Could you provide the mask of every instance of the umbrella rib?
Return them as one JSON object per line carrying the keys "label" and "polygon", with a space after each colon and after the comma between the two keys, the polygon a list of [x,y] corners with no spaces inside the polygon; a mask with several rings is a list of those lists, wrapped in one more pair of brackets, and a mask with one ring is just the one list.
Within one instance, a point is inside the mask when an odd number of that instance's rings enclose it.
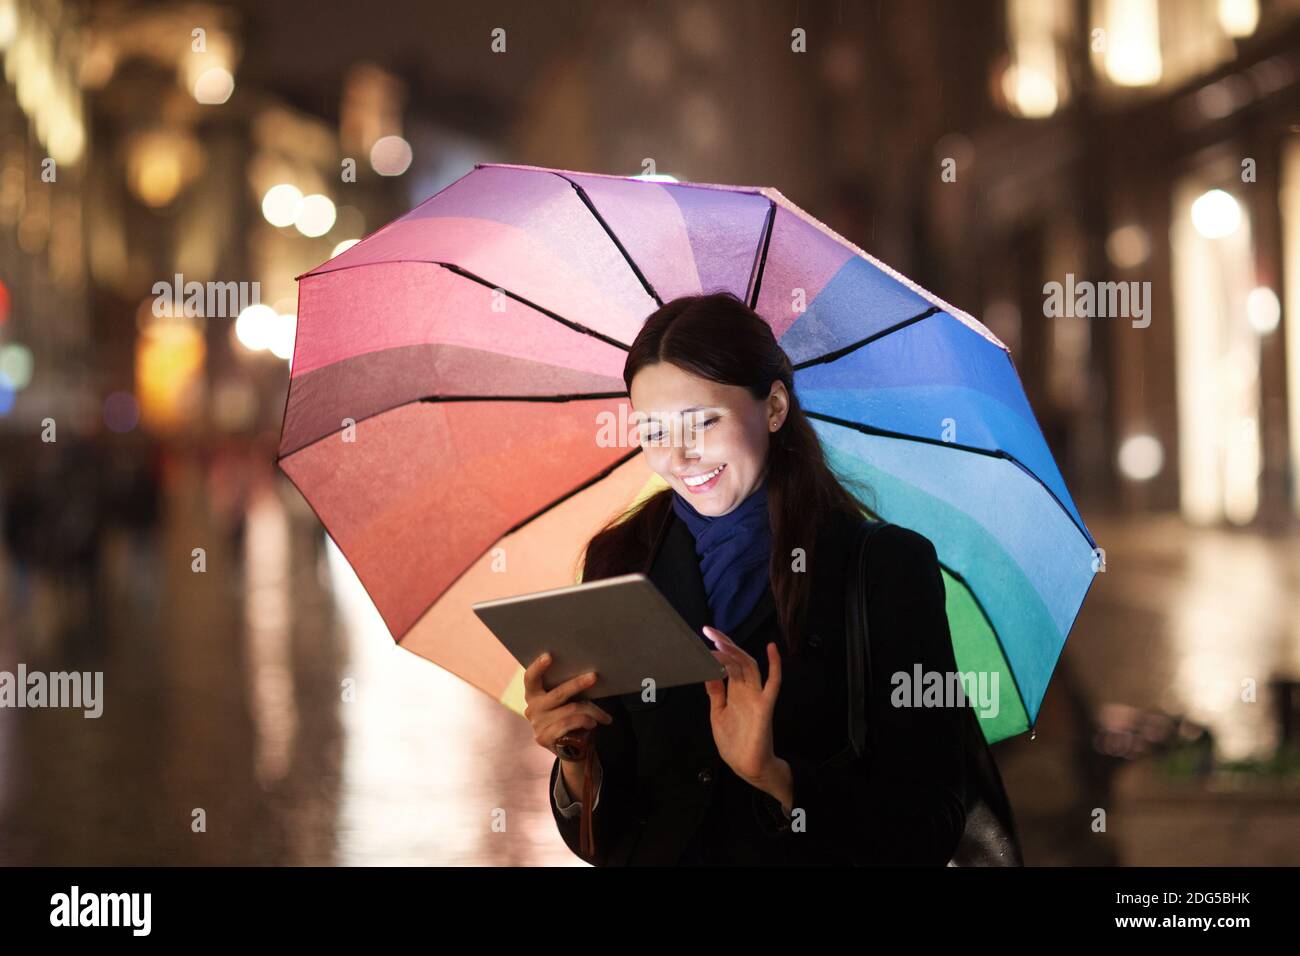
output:
{"label": "umbrella rib", "polygon": [[769,208],[765,219],[763,239],[760,246],[756,251],[755,263],[751,271],[750,290],[747,299],[750,308],[756,310],[761,283],[763,276],[774,223],[776,208],[776,202],[769,199]]}
{"label": "umbrella rib", "polygon": [[1074,517],[1051,488],[1015,456],[1000,449],[987,449],[943,440],[883,429],[805,409],[805,414],[809,417],[878,437],[891,438],[937,446],[1005,460],[1017,466],[1027,475],[1042,487],[1081,534],[1091,547],[1096,547],[1095,542],[1089,533]]}
{"label": "umbrella rib", "polygon": [[507,296],[576,331],[596,338],[625,351],[629,351],[630,347],[624,343],[572,320],[567,319],[552,311],[528,299],[452,263],[434,262],[433,264],[443,267],[454,273],[483,285],[494,290],[499,290]]}
{"label": "umbrella rib", "polygon": [[871,343],[942,311],[938,306],[933,306],[924,311],[901,321],[893,325],[819,357],[806,360],[793,366],[795,371],[818,364],[829,363]]}
{"label": "umbrella rib", "polygon": [[565,395],[523,395],[517,396],[495,395],[434,395],[421,397],[416,401],[433,403],[440,402],[503,401],[522,402],[563,402],[592,399],[628,397],[628,392],[587,393],[573,393]]}
{"label": "umbrella rib", "polygon": [[[353,421],[355,425],[402,407],[419,402],[433,403],[446,402],[495,401],[500,402],[563,402],[593,399],[628,397],[628,392],[619,392],[591,393],[573,393],[565,395],[534,395],[514,396],[492,395],[430,395],[408,400],[386,408],[380,409]],[[339,433],[342,428],[329,432],[309,441],[298,447],[277,456],[277,463]]]}
{"label": "umbrella rib", "polygon": [[596,208],[585,191],[578,183],[559,173],[554,174],[570,184],[589,211],[606,233],[625,260],[649,296],[660,306],[664,304],[662,299],[636,263],[631,257],[622,243]]}
{"label": "umbrella rib", "polygon": [[[591,478],[514,525],[495,539],[499,541],[522,528],[539,517],[596,482],[600,481],[641,451],[638,447],[612,463]],[[472,569],[474,562],[483,556],[480,554],[449,583],[443,591],[430,601],[415,618],[416,624],[446,595],[453,589],[456,585]],[[412,625],[401,637],[394,639],[399,646],[416,625]]]}
{"label": "umbrella rib", "polygon": [[580,492],[606,477],[619,467],[625,464],[641,452],[641,448],[637,447],[630,450],[627,454],[611,463],[589,479],[517,523],[501,534],[502,538],[517,531]]}
{"label": "umbrella rib", "polygon": [[1028,717],[1028,704],[1020,687],[1012,660],[999,633],[975,591],[960,573],[940,560],[939,565],[945,571],[964,588],[994,637],[1013,683],[1013,687]]}
{"label": "umbrella rib", "polygon": [[475,274],[453,263],[423,259],[394,259],[371,263],[365,262],[312,273],[308,277],[347,271],[374,265],[384,265],[400,263],[435,265],[478,283],[495,291],[499,290],[507,296],[566,326],[573,330],[596,338],[625,351],[630,351],[629,345],[591,329],[579,323],[561,316],[555,312],[501,286]]}

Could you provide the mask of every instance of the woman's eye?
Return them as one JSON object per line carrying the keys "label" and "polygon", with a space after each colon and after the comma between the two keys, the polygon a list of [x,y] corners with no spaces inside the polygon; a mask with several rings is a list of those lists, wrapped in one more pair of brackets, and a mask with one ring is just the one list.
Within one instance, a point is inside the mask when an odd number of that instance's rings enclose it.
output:
{"label": "woman's eye", "polygon": [[[659,444],[665,440],[665,433],[661,430],[653,431],[639,430],[638,435],[638,441],[642,444]],[[689,430],[702,430],[710,427],[719,421],[719,415],[711,418],[690,423],[683,426]]]}

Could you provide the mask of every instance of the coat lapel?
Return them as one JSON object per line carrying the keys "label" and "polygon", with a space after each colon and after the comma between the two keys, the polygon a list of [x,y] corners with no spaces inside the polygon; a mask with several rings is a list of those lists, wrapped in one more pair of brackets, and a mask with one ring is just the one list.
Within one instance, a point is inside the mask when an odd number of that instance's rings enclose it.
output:
{"label": "coat lapel", "polygon": [[711,647],[702,632],[702,627],[710,622],[711,615],[694,545],[694,540],[685,524],[670,512],[669,524],[647,575],[683,618],[697,636]]}
{"label": "coat lapel", "polygon": [[[669,524],[657,554],[653,556],[648,576],[710,650],[714,647],[702,632],[703,626],[712,622],[712,614],[708,604],[694,540],[687,526],[670,509]],[[764,587],[756,604],[744,621],[727,636],[740,645],[775,613],[774,598],[769,584]]]}

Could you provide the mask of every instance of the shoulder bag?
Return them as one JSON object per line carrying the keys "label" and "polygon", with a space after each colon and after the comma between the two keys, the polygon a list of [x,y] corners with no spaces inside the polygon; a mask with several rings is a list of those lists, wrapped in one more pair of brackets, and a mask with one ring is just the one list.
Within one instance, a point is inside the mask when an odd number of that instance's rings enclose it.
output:
{"label": "shoulder bag", "polygon": [[[967,765],[966,822],[964,831],[949,866],[1023,866],[1023,859],[1009,803],[999,774],[974,710],[966,706],[962,724]],[[874,534],[889,523],[866,519],[858,531],[853,553],[851,586],[846,589],[845,647],[848,694],[848,747],[829,762],[843,764],[867,760],[870,755],[866,702],[871,672],[867,589],[861,585],[866,580],[868,547]]]}

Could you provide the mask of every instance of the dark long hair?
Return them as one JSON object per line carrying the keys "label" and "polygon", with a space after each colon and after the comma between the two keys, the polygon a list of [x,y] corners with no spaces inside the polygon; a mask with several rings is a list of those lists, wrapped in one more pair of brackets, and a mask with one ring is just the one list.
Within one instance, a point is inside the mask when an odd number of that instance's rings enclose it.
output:
{"label": "dark long hair", "polygon": [[[873,496],[863,483],[835,474],[826,461],[821,444],[795,393],[792,364],[765,320],[729,291],[673,299],[649,316],[630,348],[622,375],[629,392],[634,375],[643,367],[664,361],[717,383],[746,387],[756,400],[766,400],[773,381],[782,380],[790,397],[789,411],[780,429],[773,433],[767,462],[769,515],[773,541],[769,578],[788,652],[801,646],[810,588],[809,575],[791,569],[793,549],[804,548],[806,567],[811,568],[818,530],[837,512],[858,516],[873,512],[845,488],[845,483],[861,488],[868,499]],[[627,572],[649,553],[671,507],[673,490],[667,487],[613,518],[589,541],[585,551],[583,579],[589,580]]]}

